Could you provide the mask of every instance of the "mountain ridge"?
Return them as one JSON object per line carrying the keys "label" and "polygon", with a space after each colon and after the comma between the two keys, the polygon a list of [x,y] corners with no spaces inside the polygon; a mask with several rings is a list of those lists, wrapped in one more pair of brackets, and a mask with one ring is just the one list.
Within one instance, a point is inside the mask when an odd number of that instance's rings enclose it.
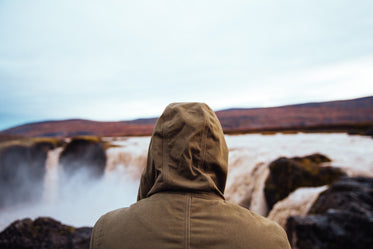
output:
{"label": "mountain ridge", "polygon": [[[253,108],[233,108],[215,111],[222,125],[224,132],[228,134],[262,132],[293,131],[318,131],[359,132],[373,129],[373,96],[347,100],[341,100],[322,102],[311,102],[298,104],[273,107]],[[97,121],[85,119],[49,120],[24,124],[1,131],[0,134],[4,135],[29,136],[36,137],[40,136],[45,137],[66,137],[90,135],[95,136],[136,136],[151,135],[157,117],[151,118],[141,118],[132,120],[118,121]]]}

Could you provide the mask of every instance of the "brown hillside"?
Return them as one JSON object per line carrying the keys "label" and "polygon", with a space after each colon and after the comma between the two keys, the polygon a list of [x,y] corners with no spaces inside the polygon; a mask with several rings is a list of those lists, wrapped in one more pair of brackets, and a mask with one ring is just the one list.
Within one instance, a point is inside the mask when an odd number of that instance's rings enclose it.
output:
{"label": "brown hillside", "polygon": [[373,96],[359,99],[339,101],[302,104],[268,108],[240,109],[234,109],[218,111],[217,114],[226,132],[235,132],[239,131],[248,132],[252,131],[304,130],[342,129],[363,128],[370,127],[373,123]]}
{"label": "brown hillside", "polygon": [[[361,133],[371,133],[373,128],[373,96],[358,99],[304,104],[266,108],[232,109],[224,110],[216,112],[224,130],[227,133],[269,132],[276,131],[339,131]],[[8,129],[3,131],[1,135],[34,136],[67,137],[84,135],[107,136],[129,136],[150,135],[152,131],[157,118],[141,119],[130,121],[108,122],[101,122],[77,119],[57,121],[49,121],[27,124]]]}

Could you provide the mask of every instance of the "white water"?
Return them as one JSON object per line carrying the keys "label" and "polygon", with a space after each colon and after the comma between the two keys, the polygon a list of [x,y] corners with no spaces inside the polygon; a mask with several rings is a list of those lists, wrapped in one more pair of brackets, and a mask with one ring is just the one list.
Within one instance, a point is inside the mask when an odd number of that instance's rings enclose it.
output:
{"label": "white water", "polygon": [[302,215],[306,215],[308,211],[316,200],[321,192],[327,189],[327,186],[320,186],[322,187],[308,188],[299,188],[284,199],[276,203],[273,208],[268,215],[268,218],[275,221],[283,227],[285,227],[288,216]]}
{"label": "white water", "polygon": [[[93,226],[94,222],[105,212],[118,208],[128,206],[136,201],[137,191],[141,172],[146,162],[146,156],[150,137],[133,137],[131,138],[106,138],[119,147],[107,149],[108,159],[104,177],[100,180],[87,179],[85,172],[81,172],[69,179],[64,179],[61,175],[58,165],[58,156],[62,149],[57,149],[49,153],[46,165],[47,171],[42,202],[30,203],[0,210],[0,231],[15,220],[27,217],[50,216],[64,223],[76,226]],[[293,157],[307,155],[318,152],[326,155],[334,161],[330,165],[342,167],[351,175],[366,175],[373,176],[373,138],[357,136],[349,136],[345,134],[300,134],[287,135],[283,134],[269,135],[261,135],[257,134],[233,136],[225,136],[230,151],[229,160],[229,171],[226,192],[226,198],[232,202],[244,204],[255,212],[262,214],[266,213],[266,207],[263,194],[263,184],[268,173],[267,164],[281,156]],[[289,214],[301,214],[306,212],[310,204],[303,200],[309,200],[308,196],[317,196],[313,190],[302,190],[292,194],[285,200],[276,204],[270,215],[274,219],[280,223],[286,218],[286,206],[290,208]]]}

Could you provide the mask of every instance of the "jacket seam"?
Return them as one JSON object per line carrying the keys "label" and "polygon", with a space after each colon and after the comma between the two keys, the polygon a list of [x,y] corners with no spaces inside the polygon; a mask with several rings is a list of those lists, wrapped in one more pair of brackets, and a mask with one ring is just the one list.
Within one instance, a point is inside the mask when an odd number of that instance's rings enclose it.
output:
{"label": "jacket seam", "polygon": [[187,193],[186,196],[185,217],[185,243],[184,248],[186,249],[190,249],[190,215],[191,203],[191,199],[192,197],[190,193]]}

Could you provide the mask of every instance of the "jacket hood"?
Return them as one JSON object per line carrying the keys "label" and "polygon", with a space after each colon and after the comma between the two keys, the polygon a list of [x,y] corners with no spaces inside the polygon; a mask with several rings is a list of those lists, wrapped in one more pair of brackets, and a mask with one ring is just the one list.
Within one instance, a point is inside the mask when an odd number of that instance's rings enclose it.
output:
{"label": "jacket hood", "polygon": [[165,110],[156,123],[151,139],[148,152],[147,164],[143,172],[141,177],[137,200],[146,198],[158,192],[167,191],[212,192],[214,192],[224,198],[224,193],[228,168],[228,150],[222,129],[220,123],[212,109],[204,103],[173,103],[167,106]]}

